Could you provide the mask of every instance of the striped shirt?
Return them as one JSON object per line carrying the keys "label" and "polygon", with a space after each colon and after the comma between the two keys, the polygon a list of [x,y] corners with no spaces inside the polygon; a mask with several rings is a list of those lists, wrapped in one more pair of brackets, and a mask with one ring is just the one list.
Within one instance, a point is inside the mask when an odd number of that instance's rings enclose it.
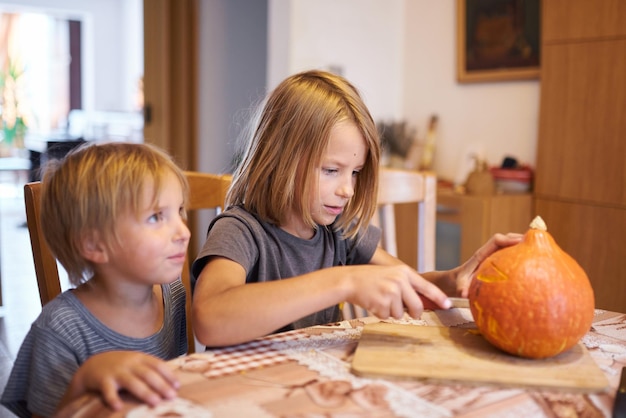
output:
{"label": "striped shirt", "polygon": [[108,328],[101,322],[79,301],[71,290],[66,291],[47,304],[33,324],[21,346],[1,400],[3,405],[20,417],[29,417],[35,414],[48,417],[53,415],[74,374],[81,364],[93,355],[107,351],[120,350],[141,351],[163,359],[172,359],[187,352],[185,301],[185,289],[179,279],[171,284],[162,286],[164,305],[164,320],[162,328],[154,334],[146,338],[134,338],[122,335]]}

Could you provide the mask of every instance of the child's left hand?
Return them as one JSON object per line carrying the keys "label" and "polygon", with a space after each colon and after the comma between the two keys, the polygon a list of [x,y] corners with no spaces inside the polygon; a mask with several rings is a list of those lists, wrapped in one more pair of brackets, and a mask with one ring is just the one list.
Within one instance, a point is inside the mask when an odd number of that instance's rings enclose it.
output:
{"label": "child's left hand", "polygon": [[119,394],[120,390],[126,390],[140,400],[152,406],[157,404],[164,399],[171,399],[176,397],[179,384],[171,367],[164,361],[156,357],[141,352],[127,351],[111,351],[92,356],[83,363],[74,376],[60,406],[80,396],[89,391],[95,391],[100,393],[106,404],[115,410],[119,410],[123,405]]}
{"label": "child's left hand", "polygon": [[472,257],[463,264],[455,269],[456,277],[456,286],[457,294],[465,298],[468,296],[469,286],[473,276],[479,266],[489,255],[502,248],[517,244],[522,240],[523,234],[514,233],[502,234],[497,233],[493,236],[479,249],[474,253]]}

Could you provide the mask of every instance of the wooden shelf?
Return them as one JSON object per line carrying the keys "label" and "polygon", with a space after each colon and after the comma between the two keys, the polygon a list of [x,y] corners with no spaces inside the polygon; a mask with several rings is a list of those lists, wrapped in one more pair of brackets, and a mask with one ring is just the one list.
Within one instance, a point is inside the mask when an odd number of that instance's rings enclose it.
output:
{"label": "wooden shelf", "polygon": [[[532,205],[533,200],[531,194],[499,194],[491,196],[470,196],[453,192],[447,189],[439,189],[437,193],[437,222],[443,221],[460,225],[461,229],[461,249],[458,264],[468,260],[494,233],[518,232],[522,233],[526,231],[532,218]],[[406,263],[415,268],[416,264],[416,217],[417,205],[413,204],[396,205],[395,215],[396,219],[396,231],[398,246],[398,257]]]}
{"label": "wooden shelf", "polygon": [[626,168],[624,164],[626,125],[623,110],[626,106],[626,82],[623,75],[626,70],[626,2],[619,0],[592,2],[584,0],[553,0],[542,2],[542,39],[541,88],[535,184],[535,209],[544,219],[558,245],[576,260],[586,272],[594,289],[597,308],[624,312],[626,308],[626,266],[624,255],[626,244]]}
{"label": "wooden shelf", "polygon": [[492,236],[496,233],[518,232],[523,233],[527,230],[533,216],[532,211],[532,194],[499,194],[488,196],[473,196],[462,194],[446,189],[439,189],[437,199],[437,221],[459,224],[461,228],[460,263],[468,259]]}

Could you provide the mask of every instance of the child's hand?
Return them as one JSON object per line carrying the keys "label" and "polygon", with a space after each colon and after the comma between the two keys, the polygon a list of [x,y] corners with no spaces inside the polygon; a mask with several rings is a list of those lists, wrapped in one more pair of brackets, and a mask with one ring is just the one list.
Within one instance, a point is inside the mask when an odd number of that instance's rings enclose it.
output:
{"label": "child's hand", "polygon": [[357,269],[350,275],[357,278],[353,282],[353,295],[347,300],[360,306],[380,318],[386,318],[390,317],[401,318],[405,311],[412,317],[417,318],[421,316],[424,306],[419,294],[423,295],[437,306],[444,309],[450,308],[451,303],[443,291],[419,275],[415,270],[404,264],[398,264],[390,266],[371,265],[367,266],[354,266],[348,268]]}
{"label": "child's hand", "polygon": [[523,234],[513,233],[509,233],[507,234],[496,234],[489,239],[482,247],[475,252],[471,258],[462,265],[456,269],[456,282],[457,292],[459,292],[462,297],[467,297],[470,283],[474,274],[482,262],[490,255],[500,249],[509,246],[517,244],[522,240]]}
{"label": "child's hand", "polygon": [[83,363],[76,373],[63,400],[68,402],[89,391],[95,391],[100,393],[106,403],[115,410],[119,410],[122,406],[122,401],[119,395],[120,390],[126,390],[140,400],[152,406],[157,404],[164,399],[171,399],[176,397],[179,384],[172,370],[165,361],[142,352],[126,351],[110,351],[93,356]]}

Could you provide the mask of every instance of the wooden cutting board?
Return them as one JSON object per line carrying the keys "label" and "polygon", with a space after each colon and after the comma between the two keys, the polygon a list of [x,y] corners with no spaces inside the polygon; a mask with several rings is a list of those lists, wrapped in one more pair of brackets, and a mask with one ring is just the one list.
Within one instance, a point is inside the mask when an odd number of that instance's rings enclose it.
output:
{"label": "wooden cutting board", "polygon": [[581,342],[569,350],[549,359],[525,359],[510,355],[494,347],[475,330],[457,328],[381,323],[365,325],[352,362],[352,369],[355,374],[367,377],[391,377],[448,383],[457,382],[480,385],[489,385],[583,392],[599,392],[608,389],[608,381]]}

